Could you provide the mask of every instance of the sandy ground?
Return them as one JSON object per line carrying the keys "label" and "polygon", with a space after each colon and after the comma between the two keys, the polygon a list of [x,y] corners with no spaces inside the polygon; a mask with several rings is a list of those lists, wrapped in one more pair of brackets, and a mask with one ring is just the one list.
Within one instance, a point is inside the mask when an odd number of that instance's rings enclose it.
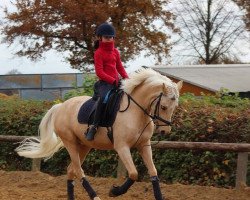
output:
{"label": "sandy ground", "polygon": [[[21,171],[11,172],[0,171],[0,200],[67,200],[66,191],[66,176],[53,177],[47,174],[39,172],[25,172]],[[199,186],[190,186],[178,184],[169,185],[161,184],[162,192],[167,200],[250,200],[250,187],[244,187],[238,191],[231,189],[227,189]],[[120,197],[112,198],[108,196],[109,190],[113,184],[119,184],[123,181],[121,180],[110,178],[98,178],[88,177],[88,178],[92,185],[96,190],[99,196],[103,200],[154,200],[153,196],[151,184],[150,182],[136,182],[128,192]],[[79,182],[76,182],[75,190],[76,200],[87,200],[89,199]]]}

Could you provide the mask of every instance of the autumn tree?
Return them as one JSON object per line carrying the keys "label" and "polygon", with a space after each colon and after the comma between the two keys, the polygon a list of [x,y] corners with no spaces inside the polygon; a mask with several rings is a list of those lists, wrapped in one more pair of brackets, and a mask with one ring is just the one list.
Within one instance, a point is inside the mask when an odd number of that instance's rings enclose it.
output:
{"label": "autumn tree", "polygon": [[15,69],[13,69],[9,71],[5,74],[7,75],[18,74],[22,74],[19,70]]}
{"label": "autumn tree", "polygon": [[232,0],[235,2],[243,9],[245,10],[245,16],[244,18],[248,31],[250,31],[250,0]]}
{"label": "autumn tree", "polygon": [[229,60],[233,61],[238,60],[237,54],[239,51],[236,46],[238,42],[246,38],[245,25],[243,21],[243,14],[237,6],[230,0],[176,0],[175,5],[171,7],[172,12],[176,15],[175,25],[180,28],[178,43],[183,47],[178,50],[178,56],[188,58],[192,58],[193,62],[197,63],[197,62],[206,64],[223,63]]}
{"label": "autumn tree", "polygon": [[168,54],[170,46],[168,43],[169,36],[165,33],[157,28],[155,24],[155,20],[161,21],[162,25],[171,29],[174,27],[171,21],[171,14],[164,9],[169,0],[156,0],[152,1],[130,0],[17,0],[12,3],[16,10],[11,12],[5,7],[5,18],[4,25],[1,31],[5,36],[3,42],[7,43],[10,45],[17,41],[21,44],[21,48],[15,54],[19,56],[25,56],[33,60],[41,59],[45,52],[54,49],[59,52],[67,52],[67,61],[69,61],[72,67],[82,70],[86,70],[93,61],[93,43],[95,31],[98,25],[106,21],[111,22],[116,29],[117,33],[116,44],[121,52],[122,60],[125,62],[133,58],[143,50],[147,50],[147,53],[156,57],[159,61]]}

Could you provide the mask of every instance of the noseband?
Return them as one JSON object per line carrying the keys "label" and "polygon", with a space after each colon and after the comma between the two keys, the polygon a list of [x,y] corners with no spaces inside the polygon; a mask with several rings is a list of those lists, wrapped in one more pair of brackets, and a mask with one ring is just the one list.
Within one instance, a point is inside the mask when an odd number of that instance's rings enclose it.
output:
{"label": "noseband", "polygon": [[163,95],[163,93],[161,93],[151,102],[150,107],[152,106],[155,101],[156,103],[156,105],[154,110],[154,114],[152,115],[145,109],[134,100],[131,96],[132,95],[130,95],[126,93],[126,94],[128,98],[128,105],[126,109],[122,111],[119,112],[124,112],[129,108],[130,104],[130,100],[134,102],[141,110],[155,122],[155,120],[158,120],[164,123],[164,125],[155,125],[158,126],[170,126],[171,124],[171,122],[160,117],[159,114],[160,105],[161,99]]}

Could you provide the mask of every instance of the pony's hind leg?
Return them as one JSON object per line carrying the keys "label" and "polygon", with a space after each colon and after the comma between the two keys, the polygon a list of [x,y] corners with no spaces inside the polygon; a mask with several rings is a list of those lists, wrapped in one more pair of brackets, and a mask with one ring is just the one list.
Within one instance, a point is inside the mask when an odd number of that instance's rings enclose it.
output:
{"label": "pony's hind leg", "polygon": [[[91,149],[92,148],[87,147],[82,145],[80,148],[79,157],[80,155],[80,161],[82,165],[87,155]],[[88,193],[90,197],[92,196],[91,193],[95,193],[91,186],[87,180],[86,177],[83,177],[81,181],[83,186]],[[101,200],[100,198],[96,196],[93,200]]]}
{"label": "pony's hind leg", "polygon": [[90,148],[80,145],[75,138],[75,140],[68,142],[69,141],[64,142],[64,146],[65,146],[70,156],[71,160],[71,162],[67,170],[67,178],[68,176],[67,184],[68,200],[74,200],[74,178],[76,178],[80,180],[82,185],[87,192],[91,200],[100,200],[100,199],[89,183],[81,167],[81,164],[84,159],[88,153],[90,149]]}
{"label": "pony's hind leg", "polygon": [[68,200],[72,200],[76,199],[74,197],[74,184],[75,184],[74,182],[75,176],[73,168],[72,162],[71,162],[67,169],[67,190]]}
{"label": "pony's hind leg", "polygon": [[138,177],[138,173],[135,166],[133,161],[132,158],[130,150],[128,147],[123,147],[115,150],[118,152],[120,158],[128,171],[129,178],[120,186],[113,186],[110,191],[109,194],[109,196],[113,197],[121,195],[126,193],[128,189],[132,186],[137,179]]}

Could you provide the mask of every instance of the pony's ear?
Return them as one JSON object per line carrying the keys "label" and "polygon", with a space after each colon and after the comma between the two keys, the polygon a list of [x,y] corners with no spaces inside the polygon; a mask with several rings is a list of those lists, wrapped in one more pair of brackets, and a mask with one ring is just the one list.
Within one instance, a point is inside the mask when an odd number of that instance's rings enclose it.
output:
{"label": "pony's ear", "polygon": [[183,85],[183,81],[182,80],[178,82],[177,85],[178,90],[180,91]]}
{"label": "pony's ear", "polygon": [[168,94],[169,90],[167,86],[166,87],[165,83],[163,83],[163,92],[164,94]]}

